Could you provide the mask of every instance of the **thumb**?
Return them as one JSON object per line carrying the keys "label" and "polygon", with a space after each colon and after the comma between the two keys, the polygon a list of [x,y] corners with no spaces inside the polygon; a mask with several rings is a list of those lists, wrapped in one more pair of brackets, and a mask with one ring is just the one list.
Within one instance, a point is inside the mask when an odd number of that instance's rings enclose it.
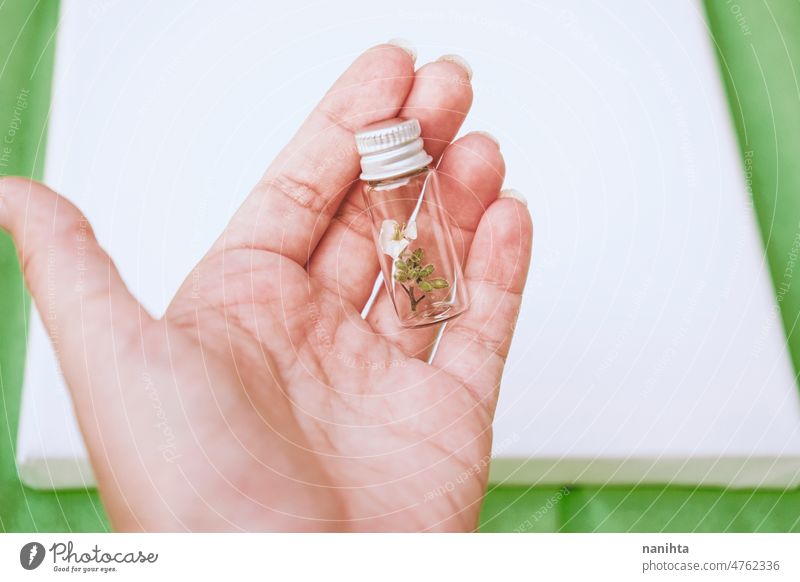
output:
{"label": "thumb", "polygon": [[[144,326],[151,326],[152,320],[126,288],[110,258],[97,243],[87,220],[75,206],[43,185],[21,178],[1,178],[0,183],[0,227],[8,231],[15,242],[26,282],[57,353],[63,374],[71,390],[80,421],[88,420],[87,416],[95,417],[93,408],[103,406],[104,401],[111,397],[109,387],[118,384],[115,372],[116,354],[136,357],[141,354],[140,340]],[[90,390],[94,384],[98,394],[92,394]]]}

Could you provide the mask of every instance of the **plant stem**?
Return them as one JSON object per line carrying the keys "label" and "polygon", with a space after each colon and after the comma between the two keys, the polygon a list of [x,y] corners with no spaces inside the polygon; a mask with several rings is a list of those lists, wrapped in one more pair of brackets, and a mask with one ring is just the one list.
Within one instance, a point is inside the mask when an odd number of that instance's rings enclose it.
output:
{"label": "plant stem", "polygon": [[425,299],[426,295],[424,294],[418,298],[415,295],[413,288],[409,288],[405,285],[401,285],[401,286],[409,297],[412,312],[415,312],[417,307],[418,303]]}

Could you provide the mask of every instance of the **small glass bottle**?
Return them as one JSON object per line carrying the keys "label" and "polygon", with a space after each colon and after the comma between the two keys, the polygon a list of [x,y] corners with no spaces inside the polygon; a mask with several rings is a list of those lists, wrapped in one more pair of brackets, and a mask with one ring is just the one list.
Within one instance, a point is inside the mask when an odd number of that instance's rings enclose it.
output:
{"label": "small glass bottle", "polygon": [[469,306],[460,259],[456,251],[451,231],[451,220],[442,202],[439,179],[435,170],[429,166],[433,158],[424,150],[419,122],[415,119],[395,118],[367,126],[356,134],[356,143],[361,159],[364,200],[372,222],[372,229],[386,288],[403,327],[418,327],[442,322],[462,314]]}

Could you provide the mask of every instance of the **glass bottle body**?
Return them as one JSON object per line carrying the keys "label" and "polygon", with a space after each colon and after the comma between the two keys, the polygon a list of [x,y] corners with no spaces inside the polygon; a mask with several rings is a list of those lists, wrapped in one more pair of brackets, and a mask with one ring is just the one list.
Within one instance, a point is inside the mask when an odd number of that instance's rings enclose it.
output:
{"label": "glass bottle body", "polygon": [[373,235],[378,253],[386,289],[402,326],[417,327],[439,323],[460,315],[468,308],[468,299],[460,260],[450,227],[451,221],[443,204],[439,180],[435,170],[426,167],[407,175],[378,181],[366,182],[363,189],[365,203],[371,219]]}

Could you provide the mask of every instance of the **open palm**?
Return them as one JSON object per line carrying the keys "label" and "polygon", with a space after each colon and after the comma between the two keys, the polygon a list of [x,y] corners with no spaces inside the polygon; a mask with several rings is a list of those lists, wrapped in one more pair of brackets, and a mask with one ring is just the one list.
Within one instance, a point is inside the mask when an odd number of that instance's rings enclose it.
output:
{"label": "open palm", "polygon": [[[217,242],[192,272],[161,319],[151,318],[128,292],[106,254],[98,246],[78,210],[43,186],[21,179],[0,180],[0,225],[9,230],[17,243],[26,280],[56,346],[108,515],[117,530],[474,530],[486,485],[494,407],[529,262],[532,228],[526,207],[512,197],[499,196],[505,167],[496,143],[484,134],[469,134],[451,144],[472,102],[468,71],[446,58],[414,70],[413,57],[395,45],[381,45],[363,53],[340,78],[264,175]],[[388,297],[381,291],[365,320],[361,316],[379,269],[359,182],[353,131],[372,122],[396,116],[419,118],[428,151],[438,160],[444,198],[463,257],[471,307],[467,313],[447,325],[432,358],[438,328],[400,329]]]}

